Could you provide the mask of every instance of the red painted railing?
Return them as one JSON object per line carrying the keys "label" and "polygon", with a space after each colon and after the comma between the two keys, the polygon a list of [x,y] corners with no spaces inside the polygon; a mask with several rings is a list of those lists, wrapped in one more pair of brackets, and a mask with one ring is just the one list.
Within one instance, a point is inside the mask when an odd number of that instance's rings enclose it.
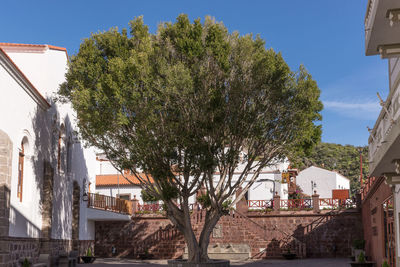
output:
{"label": "red painted railing", "polygon": [[375,177],[368,177],[364,182],[364,183],[360,190],[361,195],[361,199],[364,200],[367,196],[369,192],[373,186],[374,184],[378,179]]}
{"label": "red painted railing", "polygon": [[310,199],[288,199],[286,200],[281,200],[280,204],[280,208],[295,209],[305,209],[312,208],[312,200]]}
{"label": "red painted railing", "polygon": [[138,209],[136,209],[140,212],[149,212],[154,213],[163,211],[163,207],[162,204],[154,203],[156,204],[138,204]]}
{"label": "red painted railing", "polygon": [[[163,204],[155,203],[153,204],[138,204],[137,208],[137,212],[156,213],[163,212],[164,210]],[[198,209],[198,208],[197,204],[189,204],[189,210],[192,211],[193,211],[194,208]],[[180,204],[176,205],[180,208],[181,206]]]}
{"label": "red painted railing", "polygon": [[335,209],[344,208],[348,208],[355,207],[356,205],[355,201],[352,199],[340,199],[324,198],[320,198],[319,200],[319,204],[320,208]]}
{"label": "red painted railing", "polygon": [[262,209],[273,208],[273,200],[248,200],[248,208],[255,209]]}
{"label": "red painted railing", "polygon": [[127,214],[131,214],[132,212],[132,203],[131,201],[113,197],[104,195],[89,193],[88,198],[88,207],[93,208],[111,211],[119,213]]}

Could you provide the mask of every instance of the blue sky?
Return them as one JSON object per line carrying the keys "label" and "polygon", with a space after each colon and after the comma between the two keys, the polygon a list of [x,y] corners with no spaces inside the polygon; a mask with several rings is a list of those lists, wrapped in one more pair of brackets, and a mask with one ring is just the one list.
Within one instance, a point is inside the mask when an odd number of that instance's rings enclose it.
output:
{"label": "blue sky", "polygon": [[376,91],[386,98],[388,92],[387,61],[377,56],[366,57],[364,51],[364,18],[367,0],[344,0],[326,1],[318,0],[296,1],[269,0],[239,1],[234,0],[168,1],[160,0],[156,1],[100,0],[41,1],[3,0],[0,33],[0,42],[7,42],[41,44],[49,44],[66,47],[70,55],[76,53],[83,38],[87,37],[93,32],[103,31],[115,26],[121,29],[127,26],[129,21],[136,16],[143,15],[145,22],[153,33],[160,22],[173,21],[179,13],[186,13],[192,19],[209,15],[224,23],[230,31],[236,30],[243,34],[248,33],[260,34],[266,42],[266,47],[273,47],[276,51],[280,51],[293,70],[297,69],[300,64],[304,64],[318,84],[321,90],[321,99],[324,103],[322,127],[323,131],[322,141],[344,144],[366,145],[369,134],[366,127],[372,128],[380,110]]}

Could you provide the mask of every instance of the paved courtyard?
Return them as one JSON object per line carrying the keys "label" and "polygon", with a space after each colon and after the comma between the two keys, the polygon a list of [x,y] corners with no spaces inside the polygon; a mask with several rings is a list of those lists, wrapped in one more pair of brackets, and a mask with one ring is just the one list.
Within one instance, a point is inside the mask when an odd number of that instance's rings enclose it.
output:
{"label": "paved courtyard", "polygon": [[[313,267],[318,267],[322,266],[327,267],[341,267],[350,266],[349,259],[345,258],[322,258],[320,259],[309,259],[287,260],[280,259],[268,260],[249,261],[235,262],[231,262],[231,265],[235,266],[252,267],[260,267],[264,266],[271,267],[277,266],[282,267],[296,266]],[[134,266],[138,267],[142,266],[151,267],[159,267],[168,265],[166,260],[152,260],[146,261],[123,259],[97,259],[93,265],[97,267],[109,267],[116,266],[120,267],[125,266]],[[78,266],[83,267],[86,265],[84,264],[78,264]]]}

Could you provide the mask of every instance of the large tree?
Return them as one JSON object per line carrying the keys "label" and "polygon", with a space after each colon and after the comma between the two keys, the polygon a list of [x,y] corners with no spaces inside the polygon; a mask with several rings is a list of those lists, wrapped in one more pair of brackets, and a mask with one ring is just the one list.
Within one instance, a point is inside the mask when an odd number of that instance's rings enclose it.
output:
{"label": "large tree", "polygon": [[[189,262],[203,262],[208,260],[207,250],[210,234],[224,211],[227,200],[235,196],[238,189],[243,187],[243,191],[230,205],[234,207],[258,176],[262,169],[283,159],[291,153],[309,149],[320,139],[321,129],[314,123],[321,119],[320,113],[322,106],[319,97],[320,91],[309,73],[301,65],[297,72],[292,72],[279,53],[265,47],[265,43],[259,36],[241,35],[237,32],[229,33],[223,24],[207,17],[203,23],[198,19],[191,23],[186,15],[179,15],[175,23],[162,23],[155,34],[151,34],[140,16],[130,22],[130,35],[125,28],[120,32],[116,27],[105,32],[93,34],[82,42],[78,53],[71,58],[66,79],[59,92],[65,101],[70,101],[77,113],[77,121],[82,138],[90,145],[101,149],[118,170],[129,169],[137,176],[147,193],[163,201],[167,209],[167,216],[182,233],[188,246]],[[208,202],[204,226],[198,239],[194,234],[190,219],[189,200],[202,186],[206,186]],[[233,179],[233,174],[240,160],[239,153],[244,150],[247,155],[245,167],[239,178]],[[218,181],[213,178],[214,172],[220,172]],[[138,172],[144,172],[147,177],[139,176]]]}

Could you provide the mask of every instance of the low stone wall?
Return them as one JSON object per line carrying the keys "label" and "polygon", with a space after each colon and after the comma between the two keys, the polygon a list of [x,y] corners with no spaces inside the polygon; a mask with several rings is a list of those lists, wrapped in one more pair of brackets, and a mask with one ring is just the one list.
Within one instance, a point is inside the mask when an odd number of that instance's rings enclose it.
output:
{"label": "low stone wall", "polygon": [[[69,253],[72,249],[72,240],[48,240],[33,238],[5,237],[0,237],[0,267],[17,266],[19,258],[31,258],[35,262],[36,262],[40,254],[49,254],[55,258],[62,254]],[[79,245],[80,249],[79,254],[84,255],[88,247],[91,247],[93,252],[94,246],[94,240],[80,240]]]}
{"label": "low stone wall", "polygon": [[4,237],[6,238],[0,238],[0,266],[17,266],[18,259],[22,257],[30,257],[34,259],[38,257],[40,249],[40,239],[22,238],[10,238]]}
{"label": "low stone wall", "polygon": [[[256,258],[277,258],[290,247],[293,252],[300,243],[304,251],[304,257],[346,257],[350,255],[352,240],[361,239],[363,234],[362,229],[361,216],[359,210],[349,210],[338,212],[321,211],[318,215],[311,211],[281,212],[277,214],[259,214],[249,213],[245,216],[232,215],[222,217],[214,230],[210,239],[209,251],[212,252],[212,248],[224,247],[236,244],[240,245],[244,244],[250,246],[250,256]],[[151,253],[155,258],[178,258],[183,255],[185,247],[183,236],[175,229],[171,227],[169,220],[162,216],[152,217],[140,216],[129,222],[95,222],[96,233],[95,250],[97,256],[109,257],[114,256],[132,258],[143,257]],[[202,226],[202,218],[192,218],[192,223],[196,233],[199,234]]]}

